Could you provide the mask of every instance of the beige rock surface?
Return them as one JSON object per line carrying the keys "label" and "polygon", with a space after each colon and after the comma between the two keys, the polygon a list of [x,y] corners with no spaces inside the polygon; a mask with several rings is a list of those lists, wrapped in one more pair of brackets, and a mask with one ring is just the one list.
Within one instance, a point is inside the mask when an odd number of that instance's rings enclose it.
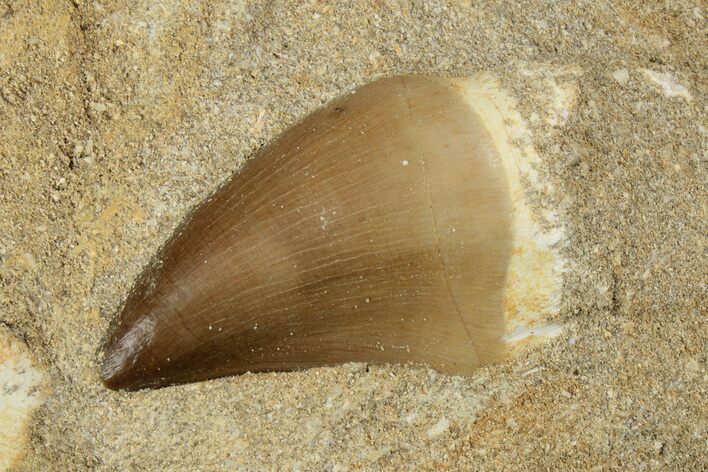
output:
{"label": "beige rock surface", "polygon": [[[0,3],[0,320],[25,340],[39,362],[48,366],[53,392],[34,417],[28,449],[17,470],[337,470],[458,469],[701,470],[706,468],[705,240],[706,228],[705,8],[698,2],[554,2],[252,2],[27,0]],[[301,116],[334,97],[379,76],[410,72],[469,77],[483,70],[495,76],[513,100],[530,134],[517,138],[540,158],[531,169],[546,192],[524,187],[539,214],[550,208],[565,231],[568,268],[554,321],[564,328],[560,337],[469,378],[451,377],[420,369],[350,365],[289,374],[250,375],[154,391],[116,394],[99,385],[97,347],[131,282],[183,216],[258,149]]]}

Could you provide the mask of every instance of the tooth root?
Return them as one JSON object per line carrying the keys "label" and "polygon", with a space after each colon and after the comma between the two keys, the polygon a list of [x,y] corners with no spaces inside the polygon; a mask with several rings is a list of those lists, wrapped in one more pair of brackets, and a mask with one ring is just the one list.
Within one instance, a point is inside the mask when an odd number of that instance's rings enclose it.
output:
{"label": "tooth root", "polygon": [[504,290],[512,247],[512,205],[505,170],[494,139],[480,117],[464,98],[458,81],[434,77],[406,76],[376,81],[310,115],[270,145],[187,218],[135,284],[104,346],[103,382],[111,388],[157,387],[247,372],[290,370],[349,362],[425,364],[445,372],[465,375],[482,365],[500,360],[505,352]]}

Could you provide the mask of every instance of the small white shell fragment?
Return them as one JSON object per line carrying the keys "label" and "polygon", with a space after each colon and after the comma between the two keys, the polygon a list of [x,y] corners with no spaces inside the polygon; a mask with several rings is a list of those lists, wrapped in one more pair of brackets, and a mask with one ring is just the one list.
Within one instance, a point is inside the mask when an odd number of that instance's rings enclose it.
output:
{"label": "small white shell fragment", "polygon": [[690,102],[693,99],[687,87],[679,83],[675,77],[670,73],[662,73],[657,71],[646,69],[640,69],[649,80],[658,85],[661,86],[663,94],[668,97],[681,97]]}
{"label": "small white shell fragment", "polygon": [[626,84],[629,80],[629,73],[627,69],[619,69],[612,72],[612,78],[622,85]]}
{"label": "small white shell fragment", "polygon": [[447,418],[443,417],[443,418],[439,420],[436,424],[427,431],[428,438],[433,439],[439,438],[441,436],[448,430],[450,426],[450,422]]}
{"label": "small white shell fragment", "polygon": [[45,401],[46,393],[47,375],[33,360],[27,347],[13,335],[9,329],[0,325],[0,471],[8,470],[23,456],[28,439],[28,428],[33,412]]}

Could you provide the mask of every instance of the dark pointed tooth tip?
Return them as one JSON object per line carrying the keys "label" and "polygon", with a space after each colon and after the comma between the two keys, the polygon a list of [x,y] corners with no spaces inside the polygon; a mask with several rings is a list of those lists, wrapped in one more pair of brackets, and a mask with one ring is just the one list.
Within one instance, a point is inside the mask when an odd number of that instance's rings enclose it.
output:
{"label": "dark pointed tooth tip", "polygon": [[108,349],[104,349],[104,357],[100,372],[101,381],[105,387],[115,390],[122,388],[118,373],[114,366],[114,351]]}
{"label": "dark pointed tooth tip", "polygon": [[123,389],[124,387],[118,382],[116,382],[114,378],[110,378],[104,377],[102,375],[102,382],[105,387],[111,390],[117,391]]}
{"label": "dark pointed tooth tip", "polygon": [[108,388],[114,390],[128,389],[135,388],[130,385],[129,376],[126,368],[124,350],[114,342],[110,342],[103,346],[103,360],[101,368],[100,375],[103,384]]}
{"label": "dark pointed tooth tip", "polygon": [[100,377],[102,382],[105,387],[115,391],[124,390],[137,390],[145,387],[134,383],[126,373],[122,372],[116,372],[106,371],[104,366],[101,371]]}

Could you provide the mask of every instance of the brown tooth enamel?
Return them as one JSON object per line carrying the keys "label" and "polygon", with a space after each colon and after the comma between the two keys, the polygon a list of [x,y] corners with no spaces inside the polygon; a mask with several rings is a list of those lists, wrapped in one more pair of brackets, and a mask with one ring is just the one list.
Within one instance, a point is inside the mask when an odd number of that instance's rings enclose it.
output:
{"label": "brown tooth enamel", "polygon": [[187,218],[137,281],[105,343],[102,377],[106,387],[132,389],[183,383],[246,372],[281,371],[350,362],[425,364],[448,373],[465,374],[504,356],[505,312],[504,288],[512,249],[512,206],[506,175],[494,140],[483,121],[464,98],[458,81],[438,77],[406,76],[376,81],[308,116],[272,143]]}

